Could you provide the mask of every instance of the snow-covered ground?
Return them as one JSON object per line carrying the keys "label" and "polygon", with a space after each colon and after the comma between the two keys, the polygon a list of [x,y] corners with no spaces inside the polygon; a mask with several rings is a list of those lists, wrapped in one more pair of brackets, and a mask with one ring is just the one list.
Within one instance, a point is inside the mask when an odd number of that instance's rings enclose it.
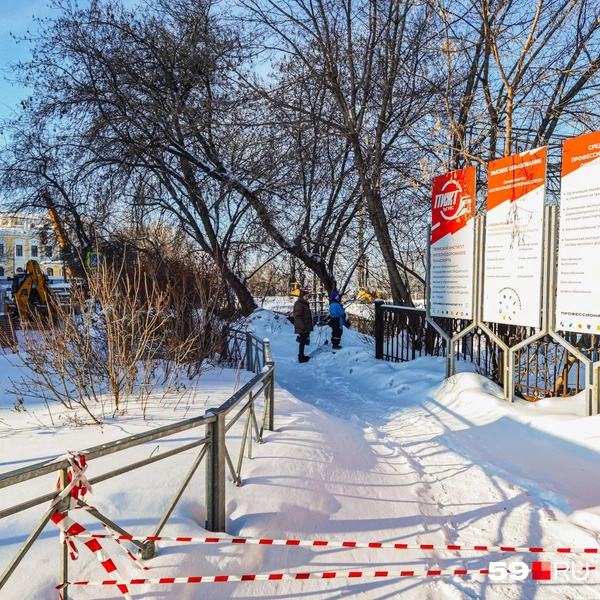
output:
{"label": "snow-covered ground", "polygon": [[[266,435],[266,444],[254,447],[254,460],[244,462],[243,487],[227,486],[228,533],[237,537],[433,544],[436,550],[213,545],[161,543],[147,573],[137,570],[111,541],[104,544],[126,579],[292,572],[383,570],[392,572],[441,568],[487,569],[492,561],[564,561],[565,554],[451,551],[438,548],[447,545],[498,545],[554,548],[599,546],[600,531],[600,417],[585,417],[582,398],[506,404],[498,387],[461,364],[462,372],[444,382],[444,359],[427,357],[403,365],[376,361],[368,338],[345,329],[341,352],[319,351],[309,363],[299,365],[293,327],[282,317],[260,309],[251,318],[251,327],[259,337],[270,339],[276,366],[276,431]],[[486,575],[159,585],[132,588],[133,598],[256,598],[393,598],[458,600],[467,598],[539,600],[600,598],[600,576],[593,570],[585,581],[574,581],[567,572],[560,581],[493,581]],[[51,426],[46,408],[26,399],[27,412],[13,411],[14,397],[0,394],[0,471],[4,472],[72,450],[83,449],[199,413],[230,395],[235,385],[235,371],[218,371],[201,376],[193,399],[177,407],[156,405],[146,423],[133,412],[95,427],[66,428],[58,425],[59,409],[53,407],[56,426]],[[195,456],[192,452],[95,486],[90,502],[130,532],[149,536]],[[0,596],[4,599],[56,598],[59,535],[50,525]],[[176,509],[163,534],[205,537],[202,468]],[[43,512],[40,507],[0,522],[0,568],[4,568]],[[83,547],[78,561],[70,565],[71,580],[103,580],[106,574]],[[74,587],[69,588],[70,598],[123,598],[114,587]],[[600,566],[595,554],[565,556],[579,566]],[[11,490],[1,490],[0,505],[4,507],[24,500]],[[322,346],[330,329],[314,331],[309,350]],[[55,477],[47,477],[33,493],[44,493],[53,489]],[[2,359],[1,387],[7,387],[12,368]],[[161,452],[161,441],[145,447],[140,453]]]}

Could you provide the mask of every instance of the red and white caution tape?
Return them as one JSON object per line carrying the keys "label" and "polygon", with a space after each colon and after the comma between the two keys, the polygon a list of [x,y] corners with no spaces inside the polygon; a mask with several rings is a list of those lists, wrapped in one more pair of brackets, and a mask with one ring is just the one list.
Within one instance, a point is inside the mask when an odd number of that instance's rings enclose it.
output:
{"label": "red and white caution tape", "polygon": [[[54,498],[50,504],[50,508],[54,507],[63,499],[70,495],[73,500],[84,499],[87,493],[92,493],[92,487],[85,475],[87,467],[85,453],[76,451],[68,451],[66,458],[69,462],[70,466],[67,471],[67,484],[63,490]],[[60,478],[55,488],[60,489]]]}
{"label": "red and white caution tape", "polygon": [[179,577],[168,577],[145,579],[134,579],[126,581],[113,580],[95,581],[79,581],[70,583],[69,585],[91,586],[138,585],[157,585],[203,583],[239,582],[260,581],[292,581],[314,579],[374,578],[393,578],[427,576],[444,576],[488,574],[490,570],[486,569],[469,570],[467,569],[423,570],[388,571],[381,570],[367,571],[341,571],[297,573],[282,573],[250,574],[238,576],[232,575]]}
{"label": "red and white caution tape", "polygon": [[[269,573],[265,574],[174,577],[123,580],[111,558],[107,556],[98,540],[111,538],[137,563],[137,559],[121,545],[122,541],[193,543],[247,545],[297,546],[309,547],[383,549],[530,553],[573,553],[600,554],[600,547],[581,548],[565,547],[534,547],[475,545],[463,545],[409,544],[389,542],[371,542],[252,538],[210,537],[183,537],[119,535],[106,524],[101,521],[108,534],[92,534],[68,516],[67,511],[75,508],[78,499],[83,499],[92,489],[85,475],[86,465],[85,454],[77,452],[69,452],[68,457],[70,465],[67,474],[68,483],[51,503],[52,508],[69,495],[69,506],[66,512],[55,512],[50,519],[61,529],[61,542],[69,544],[71,559],[77,559],[77,548],[73,539],[88,540],[82,542],[97,558],[107,573],[116,575],[119,579],[98,581],[80,581],[58,585],[57,590],[69,585],[88,586],[116,586],[127,600],[131,600],[128,586],[261,581],[292,581],[312,579],[376,578],[430,577],[435,576],[445,577],[489,574],[489,569],[432,569],[389,571],[382,570],[364,571],[344,571],[301,573]],[[586,567],[591,571],[596,567]]]}
{"label": "red and white caution tape", "polygon": [[[150,569],[142,563],[129,549],[122,545],[120,540],[116,539],[117,534],[115,533],[110,536],[111,536],[122,550],[123,550],[130,560],[132,560],[137,567],[146,571]],[[106,524],[102,522],[102,525],[109,531],[113,531]]]}
{"label": "red and white caution tape", "polygon": [[[73,520],[64,513],[55,513],[51,518],[52,522],[56,524],[69,542],[72,551],[73,551],[75,546],[70,537],[75,537],[88,531],[83,526]],[[111,558],[107,556],[97,539],[89,539],[83,543],[96,557],[108,574],[115,573],[119,575],[116,565]],[[132,600],[126,585],[118,584],[117,586],[119,590],[127,600]],[[72,552],[71,558],[75,560],[78,556]]]}
{"label": "red and white caution tape", "polygon": [[281,539],[234,538],[226,537],[178,537],[156,536],[129,536],[121,535],[113,536],[106,534],[87,534],[78,536],[83,539],[88,537],[102,539],[111,537],[116,540],[138,541],[140,542],[151,541],[155,542],[166,541],[181,543],[228,544],[237,545],[260,545],[347,548],[391,549],[402,550],[470,551],[477,552],[544,553],[579,553],[596,554],[600,553],[600,547],[555,547],[468,545],[409,544],[389,542],[368,542],[313,540]]}
{"label": "red and white caution tape", "polygon": [[[129,559],[133,561],[136,566],[142,570],[148,570],[150,569],[141,562],[131,551],[122,544],[119,538],[119,534],[103,521],[99,519],[105,530],[109,532],[108,534],[102,536],[100,539],[107,538],[113,539],[122,551],[127,555]],[[81,506],[77,505],[76,510],[86,510],[93,511],[98,510],[91,506]],[[83,539],[92,539],[97,536],[89,533],[87,534],[79,535],[76,537]]]}
{"label": "red and white caution tape", "polygon": [[[73,586],[107,586],[126,585],[130,586],[143,585],[195,584],[204,583],[242,582],[261,581],[293,581],[313,579],[313,580],[359,578],[394,578],[417,577],[437,577],[468,576],[489,574],[489,569],[474,569],[454,568],[452,569],[430,569],[391,571],[383,570],[361,571],[336,571],[320,572],[249,574],[240,576],[230,575],[179,577],[169,577],[142,579],[133,579],[125,581],[117,580],[91,581],[78,581],[67,584]],[[595,567],[588,567],[588,570],[595,570]]]}
{"label": "red and white caution tape", "polygon": [[[67,472],[68,484],[52,502],[50,506],[54,508],[60,500],[69,496],[69,506],[67,510],[74,509],[79,498],[83,499],[91,488],[84,474],[86,468],[85,455],[77,452],[69,452],[68,459],[71,465]],[[78,556],[78,550],[72,538],[88,532],[83,526],[71,519],[66,512],[55,512],[49,519],[61,529],[61,543],[69,545],[71,559],[76,560]],[[99,541],[88,536],[83,543],[96,557],[108,574],[114,573],[120,577],[117,567],[111,558],[107,556]],[[116,584],[119,590],[127,600],[132,600],[126,585],[122,584]],[[60,478],[56,488],[60,489]],[[58,586],[58,589],[65,586]]]}

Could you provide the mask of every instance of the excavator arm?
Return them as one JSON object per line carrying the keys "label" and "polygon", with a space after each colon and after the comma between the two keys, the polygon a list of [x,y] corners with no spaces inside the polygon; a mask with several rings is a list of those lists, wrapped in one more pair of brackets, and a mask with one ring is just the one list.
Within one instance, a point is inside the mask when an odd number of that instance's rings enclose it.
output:
{"label": "excavator arm", "polygon": [[29,260],[26,265],[25,274],[16,276],[13,280],[12,293],[12,299],[5,297],[5,312],[15,319],[20,318],[26,318],[37,311],[48,312],[51,292],[48,285],[48,281],[38,262],[34,260]]}
{"label": "excavator arm", "polygon": [[85,270],[81,264],[81,261],[77,259],[77,254],[74,250],[72,245],[69,241],[67,233],[60,217],[56,209],[55,204],[49,192],[45,191],[43,196],[51,223],[54,229],[61,251],[61,256],[64,262],[66,268],[66,272],[69,277],[76,278],[85,279],[86,275]]}

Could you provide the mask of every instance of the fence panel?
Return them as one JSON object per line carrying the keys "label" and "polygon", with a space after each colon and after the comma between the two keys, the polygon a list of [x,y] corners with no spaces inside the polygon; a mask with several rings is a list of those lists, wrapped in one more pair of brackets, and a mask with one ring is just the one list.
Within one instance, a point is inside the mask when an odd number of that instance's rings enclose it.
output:
{"label": "fence panel", "polygon": [[[577,394],[585,388],[584,368],[579,359],[551,336],[547,335],[528,344],[516,352],[516,370],[514,383],[517,394],[529,400],[555,396],[565,397]],[[410,361],[420,356],[447,356],[446,342],[435,329],[426,324],[426,310],[377,303],[375,329],[376,358],[396,362]],[[501,348],[481,329],[477,327],[459,340],[455,349],[457,359],[475,364],[478,372],[502,386],[503,358]],[[537,331],[531,327],[489,323],[488,327],[511,348],[531,336]],[[565,339],[593,361],[597,361],[600,353],[600,336],[572,332],[564,335]],[[436,317],[435,322],[451,336],[463,330],[470,324],[468,320]]]}

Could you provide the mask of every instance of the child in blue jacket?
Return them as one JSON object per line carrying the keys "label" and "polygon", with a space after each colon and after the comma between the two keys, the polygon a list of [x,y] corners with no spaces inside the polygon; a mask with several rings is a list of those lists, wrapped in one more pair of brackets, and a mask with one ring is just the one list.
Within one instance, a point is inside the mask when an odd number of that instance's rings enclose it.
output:
{"label": "child in blue jacket", "polygon": [[345,311],[341,303],[341,298],[339,292],[333,292],[330,296],[330,305],[329,309],[330,319],[329,325],[330,324],[332,331],[331,340],[333,349],[336,350],[342,348],[340,344],[343,331],[343,327],[345,316]]}

